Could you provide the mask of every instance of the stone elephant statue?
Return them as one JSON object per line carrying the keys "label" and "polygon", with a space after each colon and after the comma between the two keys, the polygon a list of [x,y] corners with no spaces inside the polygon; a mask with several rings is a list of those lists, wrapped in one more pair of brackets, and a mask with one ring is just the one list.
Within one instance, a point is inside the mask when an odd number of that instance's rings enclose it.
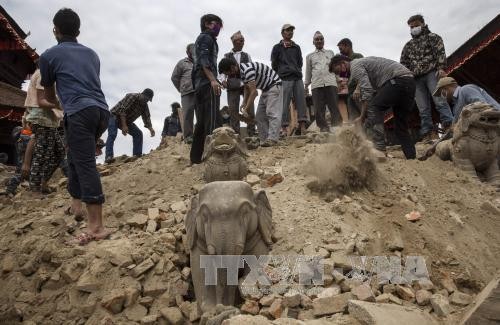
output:
{"label": "stone elephant statue", "polygon": [[187,235],[187,242],[190,252],[190,258],[192,277],[196,299],[199,307],[203,313],[210,311],[218,304],[229,305],[235,305],[238,285],[227,285],[227,275],[224,269],[217,270],[217,285],[205,285],[205,271],[200,264],[200,255],[255,255],[258,259],[259,255],[268,255],[272,242],[272,211],[265,191],[261,190],[254,194],[253,190],[246,182],[238,181],[215,181],[205,185],[191,201],[191,208],[186,217],[185,224]]}

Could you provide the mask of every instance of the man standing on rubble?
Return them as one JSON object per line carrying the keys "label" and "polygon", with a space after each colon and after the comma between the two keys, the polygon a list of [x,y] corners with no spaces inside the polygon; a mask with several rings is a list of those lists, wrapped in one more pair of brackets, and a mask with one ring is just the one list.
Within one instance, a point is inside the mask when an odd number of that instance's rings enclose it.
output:
{"label": "man standing on rubble", "polygon": [[422,15],[414,15],[408,19],[408,25],[410,28],[412,39],[406,43],[402,51],[400,63],[414,73],[416,85],[416,95],[415,99],[419,110],[421,121],[421,131],[422,141],[426,143],[431,142],[434,129],[431,108],[431,96],[436,108],[439,113],[442,126],[446,129],[451,125],[453,118],[451,111],[445,100],[439,97],[431,95],[436,86],[438,79],[445,77],[446,57],[444,45],[442,38],[438,35],[431,32],[426,24]]}
{"label": "man standing on rubble", "polygon": [[311,53],[306,56],[305,92],[309,94],[309,84],[311,89],[316,122],[321,132],[329,132],[330,130],[325,117],[326,106],[329,110],[331,115],[331,126],[337,126],[343,123],[338,109],[336,76],[329,71],[329,65],[334,54],[332,50],[324,49],[324,37],[321,32],[317,31],[313,37],[313,43],[316,49]]}
{"label": "man standing on rubble", "polygon": [[[347,120],[352,121],[357,118],[360,114],[360,109],[358,103],[354,100],[353,95],[356,85],[352,83],[347,85],[348,75],[346,80],[345,76],[340,76],[339,81],[338,89],[339,97],[338,104],[341,115],[344,114],[342,111],[346,111],[348,116]],[[362,54],[353,51],[353,45],[352,41],[348,38],[344,38],[339,41],[337,45],[341,54],[349,57],[351,61],[355,59],[363,58]]]}
{"label": "man standing on rubble", "polygon": [[117,130],[121,129],[123,135],[131,135],[133,139],[133,156],[138,157],[142,156],[143,142],[143,136],[142,131],[138,128],[134,122],[141,115],[145,127],[150,131],[151,138],[155,136],[155,132],[152,126],[150,111],[147,103],[152,101],[154,94],[153,90],[146,88],[140,93],[129,93],[112,108],[108,126],[108,137],[106,143],[105,163],[112,163],[114,160],[114,154],[113,150],[114,144],[117,134]]}
{"label": "man standing on rubble", "polygon": [[201,17],[200,22],[201,32],[195,43],[194,58],[194,65],[192,73],[192,78],[195,91],[196,102],[195,111],[197,121],[195,127],[190,155],[191,164],[197,164],[201,163],[204,146],[205,138],[221,125],[221,119],[219,110],[221,89],[221,85],[217,79],[217,63],[218,49],[217,38],[223,25],[222,19],[214,14],[207,14]]}
{"label": "man standing on rubble", "polygon": [[41,85],[44,89],[45,99],[51,103],[56,103],[55,86],[57,87],[58,96],[64,111],[64,118],[65,132],[68,148],[67,154],[69,167],[68,190],[73,199],[71,209],[75,215],[82,213],[82,202],[86,203],[88,215],[87,231],[77,238],[77,243],[82,245],[94,240],[104,239],[110,235],[110,231],[104,227],[102,217],[102,205],[105,200],[99,174],[96,168],[95,154],[96,150],[96,141],[106,129],[109,117],[108,107],[102,90],[99,76],[100,68],[99,58],[93,50],[78,43],[77,38],[80,32],[80,18],[72,9],[64,8],[56,13],[53,19],[54,28],[53,33],[59,44],[45,51],[40,58]]}
{"label": "man standing on rubble", "polygon": [[[240,110],[240,98],[244,91],[244,86],[239,74],[235,75],[228,75],[226,80],[222,82],[227,91],[227,98],[230,115],[230,125],[238,135],[240,131],[239,108]],[[230,37],[233,45],[233,49],[224,55],[224,58],[235,60],[239,64],[253,62],[249,54],[243,51],[245,39],[239,30]],[[255,133],[255,124],[248,124],[247,127],[248,135],[252,137]],[[248,116],[253,119],[255,118],[255,114],[253,106],[248,108]]]}
{"label": "man standing on rubble", "polygon": [[194,44],[187,45],[186,51],[187,57],[179,61],[172,72],[171,79],[172,82],[181,95],[181,106],[179,109],[179,116],[183,134],[184,140],[186,143],[191,144],[193,136],[193,122],[195,107],[195,95],[191,76],[193,67],[193,60]]}
{"label": "man standing on rubble", "polygon": [[408,117],[414,106],[415,82],[411,71],[395,61],[379,57],[368,57],[354,60],[350,62],[348,57],[337,55],[331,59],[330,69],[337,74],[344,72],[350,73],[349,82],[354,82],[359,85],[361,108],[361,115],[354,122],[358,124],[363,124],[370,133],[376,149],[381,152],[385,153],[384,121],[384,112],[392,107],[395,120],[395,132],[401,144],[402,149],[407,159],[414,159],[416,155],[415,147],[410,137],[408,126]]}
{"label": "man standing on rubble", "polygon": [[65,151],[62,139],[58,132],[58,128],[60,124],[63,114],[58,102],[54,103],[58,106],[45,100],[43,86],[41,86],[41,78],[40,71],[38,68],[32,76],[28,88],[25,106],[29,113],[25,119],[30,124],[34,134],[35,143],[30,171],[30,190],[34,192],[46,194],[50,193],[48,182],[52,175],[64,159]]}
{"label": "man standing on rubble", "polygon": [[303,60],[301,50],[299,45],[292,41],[295,27],[290,24],[284,24],[281,30],[281,34],[283,38],[278,44],[274,45],[271,55],[271,61],[272,67],[278,74],[282,82],[283,111],[282,122],[283,131],[284,133],[290,122],[290,104],[293,97],[295,105],[298,114],[299,130],[302,135],[306,132],[306,123],[308,120],[306,113],[306,105],[304,89],[304,85],[302,79],[302,72]]}

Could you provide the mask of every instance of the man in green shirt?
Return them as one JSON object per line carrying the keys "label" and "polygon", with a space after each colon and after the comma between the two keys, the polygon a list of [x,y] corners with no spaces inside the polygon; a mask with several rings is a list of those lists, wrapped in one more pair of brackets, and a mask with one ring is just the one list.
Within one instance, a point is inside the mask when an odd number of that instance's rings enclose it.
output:
{"label": "man in green shirt", "polygon": [[351,40],[347,38],[342,38],[337,45],[341,54],[346,56],[350,58],[352,60],[351,61],[355,59],[363,58],[363,54],[353,52],[352,46],[352,42]]}
{"label": "man in green shirt", "polygon": [[[347,94],[345,95],[348,114],[349,121],[352,121],[360,116],[361,111],[358,104],[354,99],[353,94],[356,88],[356,84],[352,83],[347,85]],[[341,54],[348,57],[351,60],[363,58],[363,54],[353,52],[353,48],[352,41],[348,38],[342,38],[337,45]],[[349,76],[346,77],[349,78]]]}

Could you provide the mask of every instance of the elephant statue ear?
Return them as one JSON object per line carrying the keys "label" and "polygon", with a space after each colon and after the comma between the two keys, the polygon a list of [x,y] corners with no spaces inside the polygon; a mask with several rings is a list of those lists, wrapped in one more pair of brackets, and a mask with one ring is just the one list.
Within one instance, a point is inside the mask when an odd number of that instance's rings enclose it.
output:
{"label": "elephant statue ear", "polygon": [[204,161],[209,157],[212,155],[214,147],[212,141],[213,135],[208,135],[205,140],[204,146],[204,150],[202,156],[202,161]]}
{"label": "elephant statue ear", "polygon": [[185,220],[185,224],[187,239],[188,246],[190,250],[193,248],[197,238],[196,229],[196,216],[198,211],[199,205],[199,201],[198,196],[194,196],[191,201],[191,207],[186,216]]}
{"label": "elephant statue ear", "polygon": [[272,222],[272,210],[268,199],[266,194],[264,190],[261,190],[255,194],[255,198],[256,210],[258,217],[258,228],[264,242],[268,245],[272,245],[272,233],[273,229]]}

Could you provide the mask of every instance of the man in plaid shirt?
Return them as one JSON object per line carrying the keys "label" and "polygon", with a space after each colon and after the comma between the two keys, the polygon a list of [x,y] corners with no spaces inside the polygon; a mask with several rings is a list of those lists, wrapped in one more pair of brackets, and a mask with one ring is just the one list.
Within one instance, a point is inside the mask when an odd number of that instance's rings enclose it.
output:
{"label": "man in plaid shirt", "polygon": [[149,108],[147,102],[152,100],[154,94],[152,90],[147,88],[141,93],[129,93],[111,109],[111,116],[109,120],[108,131],[108,137],[106,143],[105,162],[110,163],[114,161],[113,145],[119,129],[121,129],[123,135],[131,134],[133,141],[133,155],[138,157],[142,155],[143,136],[141,131],[134,122],[140,115],[144,123],[144,127],[150,130],[151,137],[154,137],[155,132],[152,126]]}

